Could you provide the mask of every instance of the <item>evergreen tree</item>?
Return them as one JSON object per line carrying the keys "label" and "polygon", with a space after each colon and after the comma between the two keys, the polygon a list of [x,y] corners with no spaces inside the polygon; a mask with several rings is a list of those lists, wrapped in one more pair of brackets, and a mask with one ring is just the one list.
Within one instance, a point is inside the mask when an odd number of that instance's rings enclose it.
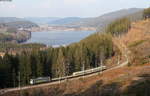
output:
{"label": "evergreen tree", "polygon": [[61,50],[63,49],[59,49],[59,52],[57,60],[56,67],[55,66],[56,70],[56,75],[57,77],[61,77],[66,75],[66,68],[65,61],[66,63],[65,58],[63,51]]}
{"label": "evergreen tree", "polygon": [[41,61],[41,57],[40,54],[36,54],[36,59],[37,65],[36,63],[37,67],[36,65],[37,70],[36,73],[37,71],[37,76],[40,77],[42,77],[44,72],[43,71],[43,65]]}
{"label": "evergreen tree", "polygon": [[11,70],[11,56],[10,58],[9,54],[6,53],[4,57],[2,57],[4,58],[0,60],[2,60],[1,65],[1,67],[0,72],[1,70],[0,74],[2,81],[2,87],[13,87],[12,79]]}
{"label": "evergreen tree", "polygon": [[25,85],[30,83],[29,82],[31,78],[32,74],[31,67],[30,58],[28,57],[30,57],[28,53],[27,52],[23,52],[20,57],[19,62],[20,62],[19,65],[20,63],[19,70],[21,81],[21,85]]}

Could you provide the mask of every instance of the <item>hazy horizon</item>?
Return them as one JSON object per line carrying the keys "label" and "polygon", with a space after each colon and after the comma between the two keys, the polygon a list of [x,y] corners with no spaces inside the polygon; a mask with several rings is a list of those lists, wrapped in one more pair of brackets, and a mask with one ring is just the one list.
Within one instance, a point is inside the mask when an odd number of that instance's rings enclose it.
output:
{"label": "hazy horizon", "polygon": [[[73,18],[74,17],[74,18],[94,18],[99,16],[102,16],[102,15],[108,14],[108,13],[115,12],[120,10],[132,9],[132,8],[126,8],[126,9],[119,9],[119,10],[114,10],[114,11],[107,12],[99,15],[97,16],[93,16],[93,17],[79,17],[79,16],[72,16],[72,17],[69,16],[66,16],[66,17],[58,17],[57,15],[56,17],[47,17],[47,16],[28,16],[28,17],[18,17],[18,16],[0,16],[1,17],[3,18],[4,17],[5,18],[5,17],[8,17],[9,18],[10,17],[11,18],[11,17],[14,17],[15,18],[16,17],[16,18]],[[137,8],[137,9],[144,9],[144,8]],[[134,9],[134,8],[133,8]],[[136,8],[135,9],[136,9]]]}
{"label": "hazy horizon", "polygon": [[21,18],[28,17],[59,17],[63,18],[68,17],[78,17],[82,18],[89,17],[96,17],[104,14],[107,13],[123,9],[136,8],[146,8],[150,6],[150,2],[147,2],[147,0],[125,0],[117,0],[113,1],[107,0],[31,0],[12,0],[12,2],[8,2],[0,1],[0,17],[17,17]]}

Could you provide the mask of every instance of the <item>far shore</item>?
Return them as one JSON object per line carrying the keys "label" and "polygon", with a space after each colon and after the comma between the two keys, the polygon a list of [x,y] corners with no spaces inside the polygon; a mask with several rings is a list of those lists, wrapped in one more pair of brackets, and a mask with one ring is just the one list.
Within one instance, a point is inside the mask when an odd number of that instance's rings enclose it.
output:
{"label": "far shore", "polygon": [[45,31],[96,31],[96,28],[94,27],[71,27],[57,26],[42,26],[38,27],[34,27],[30,29],[28,29],[32,32],[39,32],[42,31],[40,32]]}

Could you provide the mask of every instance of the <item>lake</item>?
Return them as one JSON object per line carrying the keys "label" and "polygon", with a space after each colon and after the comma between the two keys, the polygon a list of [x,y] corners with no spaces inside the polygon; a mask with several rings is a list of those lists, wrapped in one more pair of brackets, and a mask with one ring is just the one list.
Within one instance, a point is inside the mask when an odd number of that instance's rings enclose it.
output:
{"label": "lake", "polygon": [[50,46],[56,47],[62,45],[67,45],[73,43],[78,42],[88,36],[95,32],[96,31],[49,31],[45,32],[46,31],[42,32],[31,32],[31,38],[26,42],[24,43],[42,43],[47,45]]}

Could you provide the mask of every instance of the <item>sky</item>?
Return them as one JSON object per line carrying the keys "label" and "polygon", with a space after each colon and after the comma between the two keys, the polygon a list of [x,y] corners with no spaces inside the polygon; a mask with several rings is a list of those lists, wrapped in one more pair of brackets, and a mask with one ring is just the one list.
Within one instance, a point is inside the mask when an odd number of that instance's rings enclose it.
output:
{"label": "sky", "polygon": [[133,8],[145,8],[150,7],[150,1],[148,0],[12,0],[11,2],[1,1],[0,2],[0,17],[94,17],[102,15],[102,14],[110,12],[115,11],[122,9]]}

